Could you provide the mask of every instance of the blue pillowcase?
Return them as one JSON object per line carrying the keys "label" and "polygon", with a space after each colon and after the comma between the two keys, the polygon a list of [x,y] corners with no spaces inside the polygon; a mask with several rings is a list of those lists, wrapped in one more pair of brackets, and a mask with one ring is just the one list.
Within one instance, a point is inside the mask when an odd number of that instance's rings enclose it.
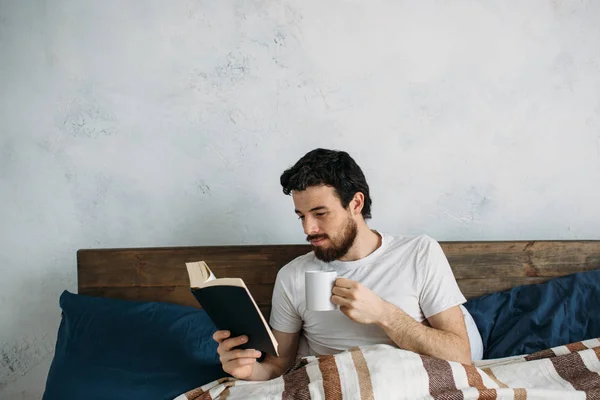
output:
{"label": "blue pillowcase", "polygon": [[484,359],[491,359],[531,353],[553,347],[593,338],[600,337],[600,269],[555,278],[543,283],[516,287],[509,290],[490,294],[469,300],[464,305],[473,317],[481,334],[484,347]]}
{"label": "blue pillowcase", "polygon": [[128,301],[79,295],[64,291],[60,297],[62,319],[59,327],[55,353],[48,375],[43,400],[61,400],[172,399],[180,394],[226,375],[223,371],[216,352],[217,343],[211,338],[216,328],[203,310],[169,303]]}

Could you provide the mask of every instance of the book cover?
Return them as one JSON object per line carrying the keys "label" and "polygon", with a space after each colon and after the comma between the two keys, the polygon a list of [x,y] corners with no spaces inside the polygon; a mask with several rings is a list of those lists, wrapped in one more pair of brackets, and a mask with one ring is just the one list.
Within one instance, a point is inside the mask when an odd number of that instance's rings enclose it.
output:
{"label": "book cover", "polygon": [[214,323],[218,330],[227,330],[231,332],[231,338],[246,334],[249,341],[235,348],[243,349],[255,349],[274,356],[278,356],[278,344],[269,326],[248,289],[241,278],[216,278],[204,261],[186,263],[186,265],[190,279],[190,290],[196,299]]}

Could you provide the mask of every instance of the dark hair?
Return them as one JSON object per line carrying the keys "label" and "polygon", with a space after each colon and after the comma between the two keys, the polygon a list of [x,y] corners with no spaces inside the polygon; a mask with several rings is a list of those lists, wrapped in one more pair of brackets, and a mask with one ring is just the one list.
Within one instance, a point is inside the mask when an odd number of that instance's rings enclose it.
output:
{"label": "dark hair", "polygon": [[324,185],[332,186],[340,199],[342,206],[346,208],[356,193],[361,192],[364,196],[364,205],[362,209],[362,215],[365,220],[371,218],[371,205],[372,201],[369,192],[369,188],[362,170],[347,152],[323,149],[319,148],[307,153],[292,167],[284,171],[280,178],[284,194],[288,195],[294,190],[302,191],[311,186]]}

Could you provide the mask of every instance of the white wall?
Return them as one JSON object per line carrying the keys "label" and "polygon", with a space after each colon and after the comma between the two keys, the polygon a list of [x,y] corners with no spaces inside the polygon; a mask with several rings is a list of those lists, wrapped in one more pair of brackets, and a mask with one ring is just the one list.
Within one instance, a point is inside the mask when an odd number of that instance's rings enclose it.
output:
{"label": "white wall", "polygon": [[365,170],[374,197],[372,227],[397,234],[428,233],[439,240],[478,239],[600,239],[600,2],[594,1],[339,1],[197,1],[22,1],[0,0],[0,395],[4,398],[39,399],[53,350],[59,319],[58,296],[63,289],[76,290],[75,252],[78,248],[302,242],[304,237],[290,198],[281,194],[279,173],[312,147],[347,149]]}

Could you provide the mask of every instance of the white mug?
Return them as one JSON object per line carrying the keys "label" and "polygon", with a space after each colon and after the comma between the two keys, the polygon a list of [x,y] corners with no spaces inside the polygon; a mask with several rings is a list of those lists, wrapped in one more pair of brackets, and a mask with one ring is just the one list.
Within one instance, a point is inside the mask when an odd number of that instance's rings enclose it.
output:
{"label": "white mug", "polygon": [[337,271],[319,271],[305,271],[305,289],[306,309],[310,311],[329,311],[337,309],[337,305],[331,302],[332,292],[337,276]]}

